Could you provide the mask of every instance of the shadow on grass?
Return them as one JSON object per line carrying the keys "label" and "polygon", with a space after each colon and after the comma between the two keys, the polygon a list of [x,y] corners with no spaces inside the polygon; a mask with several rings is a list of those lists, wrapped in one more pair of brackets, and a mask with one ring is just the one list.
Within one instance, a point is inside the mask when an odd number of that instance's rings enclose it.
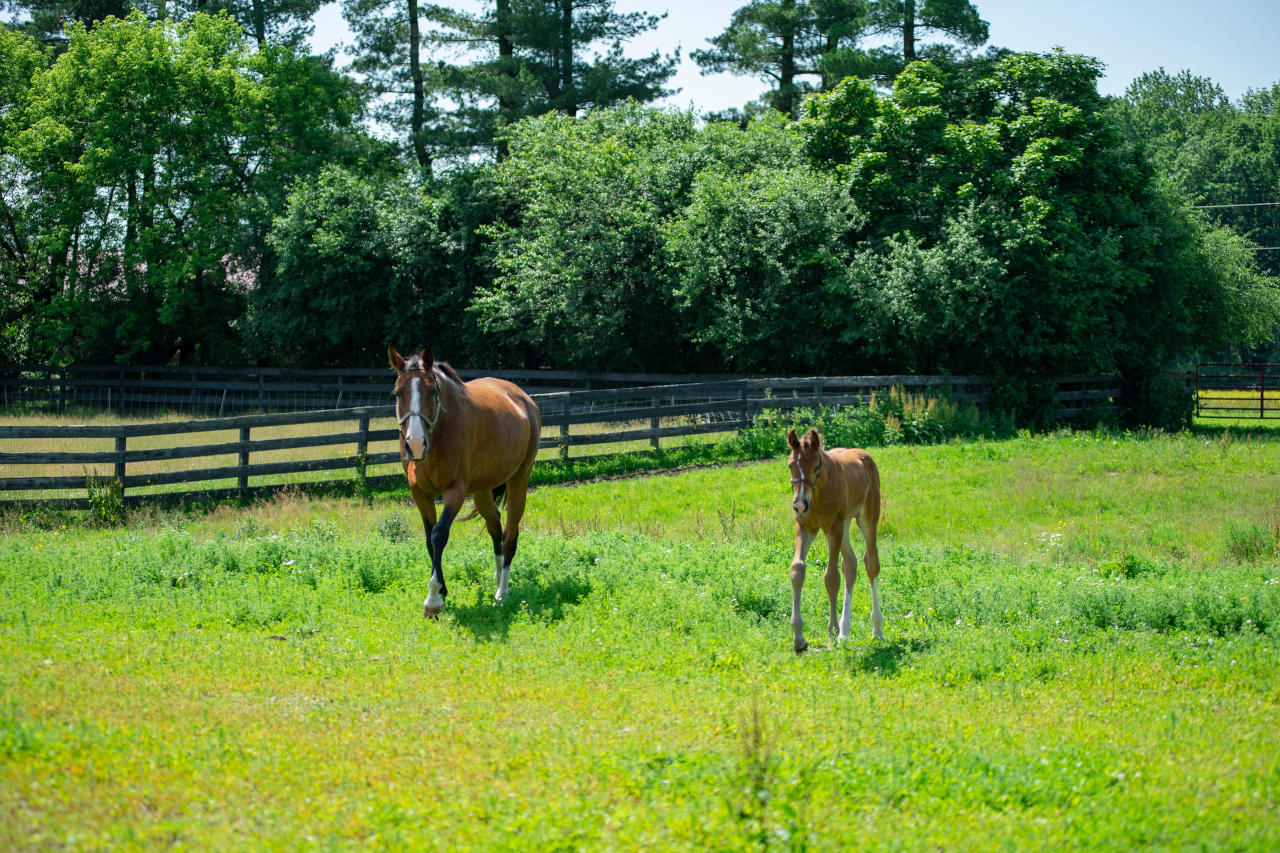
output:
{"label": "shadow on grass", "polygon": [[479,584],[473,601],[452,607],[453,622],[482,642],[506,642],[512,625],[524,610],[535,622],[555,623],[562,621],[566,615],[566,607],[577,604],[591,591],[590,580],[581,574],[557,578],[543,587],[513,588],[507,602],[494,602],[492,585]]}
{"label": "shadow on grass", "polygon": [[921,639],[902,639],[889,642],[883,641],[877,642],[873,641],[871,645],[857,649],[850,655],[850,670],[856,672],[877,673],[883,676],[890,676],[896,674],[906,660],[925,651],[929,645],[928,641]]}

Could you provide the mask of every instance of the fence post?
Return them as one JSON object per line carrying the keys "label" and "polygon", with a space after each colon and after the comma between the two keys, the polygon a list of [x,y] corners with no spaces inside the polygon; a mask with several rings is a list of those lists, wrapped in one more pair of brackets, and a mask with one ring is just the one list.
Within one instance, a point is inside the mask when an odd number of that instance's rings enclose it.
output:
{"label": "fence post", "polygon": [[[567,462],[569,458],[569,447],[568,443],[569,433],[569,424],[565,422],[560,425],[560,456],[561,460]],[[563,415],[567,421],[571,408],[570,402],[566,401],[563,405]]]}
{"label": "fence post", "polygon": [[1260,405],[1259,416],[1261,420],[1266,418],[1265,410],[1266,370],[1266,365],[1262,364],[1260,367],[1259,395],[1259,407]]}
{"label": "fence post", "polygon": [[[650,428],[656,433],[650,437],[650,442],[651,448],[656,450],[660,448],[660,440],[656,432],[660,427],[660,417],[656,412],[651,416],[650,423]],[[651,404],[654,409],[660,408],[661,400],[658,396],[651,398]]]}
{"label": "fence post", "polygon": [[240,440],[241,446],[239,454],[239,465],[242,469],[238,477],[238,488],[242,490],[241,497],[244,497],[244,490],[247,490],[249,483],[248,469],[250,453],[248,447],[250,439],[251,428],[245,427],[240,428]]}
{"label": "fence post", "polygon": [[358,423],[358,428],[360,435],[357,444],[357,465],[360,477],[363,479],[366,475],[366,461],[368,445],[368,437],[370,422],[370,417],[362,417]]}
{"label": "fence post", "polygon": [[114,477],[120,484],[120,494],[123,498],[124,490],[124,483],[126,472],[126,468],[125,455],[127,443],[127,438],[123,435],[115,437],[115,444],[116,460],[114,466]]}

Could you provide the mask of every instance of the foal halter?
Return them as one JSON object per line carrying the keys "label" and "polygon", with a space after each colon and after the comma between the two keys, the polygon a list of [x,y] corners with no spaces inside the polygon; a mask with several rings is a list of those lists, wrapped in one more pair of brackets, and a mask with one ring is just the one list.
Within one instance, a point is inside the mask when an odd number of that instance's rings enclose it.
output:
{"label": "foal halter", "polygon": [[816,482],[824,463],[820,462],[814,471],[812,481],[806,478],[803,469],[799,478],[793,477],[789,479],[792,484],[800,483],[809,485],[812,488],[816,487]]}

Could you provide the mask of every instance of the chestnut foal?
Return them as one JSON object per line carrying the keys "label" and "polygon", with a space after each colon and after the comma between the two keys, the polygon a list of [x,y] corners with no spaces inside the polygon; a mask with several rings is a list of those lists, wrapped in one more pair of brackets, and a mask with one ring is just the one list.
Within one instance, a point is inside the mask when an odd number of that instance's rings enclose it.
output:
{"label": "chestnut foal", "polygon": [[[496,601],[507,597],[511,565],[516,551],[531,470],[539,448],[541,417],[537,404],[515,384],[495,378],[481,378],[465,383],[448,363],[436,363],[429,347],[406,359],[389,346],[389,360],[398,374],[394,392],[400,429],[400,454],[413,498],[422,517],[432,566],[424,608],[425,617],[436,618],[444,608],[447,589],[441,560],[451,527],[467,495],[473,496],[476,511],[484,520],[494,546]],[[505,532],[497,508],[505,497],[507,514]],[[435,495],[443,495],[443,508],[437,520]]]}
{"label": "chestnut foal", "polygon": [[[870,455],[862,449],[824,448],[822,436],[812,428],[800,439],[793,428],[787,438],[791,451],[788,461],[793,489],[792,506],[796,516],[795,553],[790,569],[793,597],[791,623],[796,654],[802,653],[809,647],[803,636],[801,593],[805,575],[807,553],[819,530],[826,534],[829,557],[824,579],[830,603],[828,634],[846,640],[851,632],[851,593],[856,578],[857,562],[850,540],[850,523],[855,520],[866,544],[863,559],[871,589],[873,636],[883,640],[882,620],[877,591],[877,580],[880,569],[876,541],[876,529],[880,514],[880,481],[877,467]],[[841,616],[837,625],[837,597],[839,588],[838,555],[843,555],[845,591]]]}

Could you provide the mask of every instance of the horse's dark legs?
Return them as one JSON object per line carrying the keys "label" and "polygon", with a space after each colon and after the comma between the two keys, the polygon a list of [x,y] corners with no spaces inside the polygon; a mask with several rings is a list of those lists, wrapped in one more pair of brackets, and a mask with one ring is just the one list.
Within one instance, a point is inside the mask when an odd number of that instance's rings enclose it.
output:
{"label": "horse's dark legs", "polygon": [[491,536],[495,558],[495,600],[501,601],[506,598],[507,586],[504,582],[503,570],[503,544],[502,527],[498,510],[491,491],[478,492],[473,497],[477,511],[485,521],[487,530]]}
{"label": "horse's dark legs", "polygon": [[431,526],[428,538],[433,567],[429,583],[429,593],[424,605],[424,616],[435,617],[443,610],[447,591],[442,564],[443,552],[448,540],[452,522],[457,516],[465,496],[465,488],[461,480],[457,480],[443,493],[444,505],[438,521]]}

